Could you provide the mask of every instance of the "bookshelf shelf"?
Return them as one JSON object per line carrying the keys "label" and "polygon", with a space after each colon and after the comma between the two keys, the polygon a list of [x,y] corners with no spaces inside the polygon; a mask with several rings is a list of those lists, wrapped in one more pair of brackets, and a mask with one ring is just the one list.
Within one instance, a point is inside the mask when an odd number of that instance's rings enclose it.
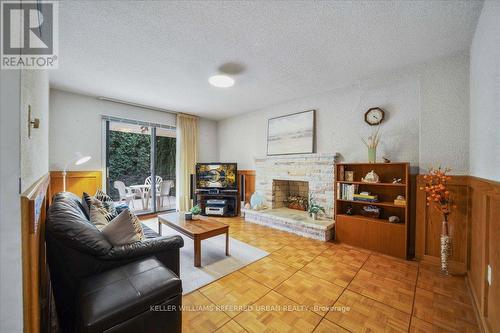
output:
{"label": "bookshelf shelf", "polygon": [[371,183],[363,182],[345,181],[336,181],[337,183],[342,184],[353,184],[367,186],[389,186],[402,187],[406,187],[406,184],[398,183]]}
{"label": "bookshelf shelf", "polygon": [[338,201],[351,203],[353,204],[357,204],[370,205],[379,206],[394,207],[406,209],[406,205],[397,205],[391,202],[385,202],[381,201],[377,202],[367,202],[352,200],[348,200],[338,199]]}
{"label": "bookshelf shelf", "polygon": [[360,215],[354,215],[338,214],[338,216],[343,217],[352,217],[369,221],[372,223],[379,223],[386,224],[397,227],[404,228],[405,226],[405,224],[399,223],[391,223],[385,220],[378,218],[367,217]]}
{"label": "bookshelf shelf", "polygon": [[[336,180],[334,184],[334,193],[336,193],[335,208],[336,223],[335,228],[336,239],[341,242],[397,257],[407,259],[408,228],[409,222],[409,205],[394,205],[394,199],[399,195],[405,196],[406,203],[410,202],[409,193],[409,163],[405,162],[397,163],[340,163],[335,165]],[[367,202],[351,200],[354,191],[360,192],[369,191],[373,195],[377,195],[379,202]],[[371,205],[380,208],[380,218],[366,217],[361,214],[362,207],[367,205]],[[380,177],[380,183],[368,183],[360,181],[362,177],[372,170]],[[352,181],[346,181],[344,177],[346,170],[354,173]],[[390,216],[396,216],[400,219],[400,223],[392,223],[388,220]],[[392,183],[394,178],[401,179],[401,183]],[[350,209],[350,215],[345,213]]]}

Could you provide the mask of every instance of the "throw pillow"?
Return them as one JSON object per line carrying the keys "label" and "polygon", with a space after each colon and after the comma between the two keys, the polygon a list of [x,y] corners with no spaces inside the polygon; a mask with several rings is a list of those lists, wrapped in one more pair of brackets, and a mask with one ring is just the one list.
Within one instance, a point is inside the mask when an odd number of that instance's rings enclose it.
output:
{"label": "throw pillow", "polygon": [[109,223],[103,227],[101,231],[106,238],[113,246],[117,246],[129,244],[142,240],[141,236],[137,233],[136,227],[131,218],[131,214],[128,209],[123,211]]}
{"label": "throw pillow", "polygon": [[82,205],[84,208],[87,215],[88,216],[90,217],[90,206],[92,203],[92,198],[88,193],[84,192],[83,191],[82,198]]}
{"label": "throw pillow", "polygon": [[117,213],[113,199],[108,195],[101,190],[100,189],[95,193],[94,197],[102,202],[107,211],[114,216],[118,215],[117,214]]}
{"label": "throw pillow", "polygon": [[143,230],[142,225],[140,221],[137,216],[128,209],[127,209],[123,211],[127,211],[130,217],[130,219],[133,225],[134,225],[134,229],[141,240],[143,240],[146,238]]}
{"label": "throw pillow", "polygon": [[110,221],[108,220],[108,216],[109,214],[103,206],[99,207],[99,205],[90,204],[90,219],[91,223],[95,225],[97,229],[102,230]]}

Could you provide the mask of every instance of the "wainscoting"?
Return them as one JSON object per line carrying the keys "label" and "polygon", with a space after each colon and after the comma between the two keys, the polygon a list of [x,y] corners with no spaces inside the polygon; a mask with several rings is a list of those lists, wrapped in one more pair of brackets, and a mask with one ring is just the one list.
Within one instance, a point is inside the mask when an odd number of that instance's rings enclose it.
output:
{"label": "wainscoting", "polygon": [[[500,331],[500,254],[497,247],[500,242],[500,183],[470,176],[453,176],[449,183],[453,197],[458,207],[451,215],[453,246],[450,267],[453,273],[466,275],[468,284],[471,291],[478,314],[480,323],[485,332],[495,332]],[[439,237],[441,230],[441,216],[435,209],[426,206],[425,193],[418,188],[423,185],[423,176],[417,176],[416,241],[415,251],[417,259],[426,262],[439,263]],[[487,265],[491,265],[493,278],[491,286],[487,281]]]}
{"label": "wainscoting", "polygon": [[[453,246],[450,267],[453,272],[459,274],[466,274],[468,265],[467,244],[469,242],[470,228],[469,211],[470,213],[469,192],[469,176],[452,176],[452,179],[448,182],[450,191],[457,208],[452,213],[450,219],[452,228]],[[425,191],[419,189],[425,185],[422,175],[418,175],[417,180],[416,195],[417,199],[416,220],[416,233],[415,254],[416,258],[424,262],[439,263],[440,249],[440,239],[442,220],[442,216],[434,207],[426,205],[426,198]]]}
{"label": "wainscoting", "polygon": [[[67,171],[67,191],[75,194],[81,198],[82,193],[86,192],[92,195],[98,190],[102,188],[102,175],[101,171]],[[51,182],[50,199],[55,194],[63,190],[63,180],[62,171],[51,171],[50,174]]]}
{"label": "wainscoting", "polygon": [[21,194],[21,221],[22,255],[23,293],[23,318],[24,332],[38,333],[39,332],[47,332],[50,324],[50,284],[48,281],[48,274],[45,253],[45,223],[46,211],[50,203],[50,198],[47,197],[50,187],[50,176],[46,174]]}
{"label": "wainscoting", "polygon": [[238,170],[238,182],[239,180],[239,176],[241,175],[245,175],[245,202],[249,202],[252,194],[255,192],[255,170]]}
{"label": "wainscoting", "polygon": [[[470,262],[467,277],[468,283],[472,293],[475,304],[479,312],[480,322],[486,332],[500,332],[500,239],[500,183],[475,177],[470,177],[470,195],[469,197],[471,217],[470,226],[471,230],[470,249]],[[488,263],[492,269],[492,283],[490,286],[487,281],[487,267]]]}

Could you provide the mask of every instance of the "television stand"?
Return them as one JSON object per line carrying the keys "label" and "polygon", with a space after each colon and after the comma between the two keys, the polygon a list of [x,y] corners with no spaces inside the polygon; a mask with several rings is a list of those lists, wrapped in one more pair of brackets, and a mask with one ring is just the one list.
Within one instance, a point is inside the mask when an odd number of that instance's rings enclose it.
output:
{"label": "television stand", "polygon": [[202,211],[201,214],[206,216],[205,209],[207,205],[207,201],[213,199],[226,200],[226,210],[223,216],[231,216],[233,217],[238,215],[239,201],[239,196],[237,191],[224,191],[222,190],[217,193],[213,193],[211,194],[207,191],[197,191],[194,200],[194,205],[199,205]]}

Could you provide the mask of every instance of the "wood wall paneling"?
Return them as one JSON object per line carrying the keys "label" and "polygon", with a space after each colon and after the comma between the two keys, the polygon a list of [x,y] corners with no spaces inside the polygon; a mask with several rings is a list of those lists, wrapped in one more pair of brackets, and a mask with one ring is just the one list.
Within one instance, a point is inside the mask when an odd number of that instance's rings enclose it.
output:
{"label": "wood wall paneling", "polygon": [[[477,310],[480,324],[485,332],[500,332],[500,252],[499,248],[500,240],[500,183],[471,176],[452,176],[450,183],[450,189],[458,208],[451,215],[453,250],[450,266],[451,272],[456,274],[467,273],[467,282],[473,298],[474,304]],[[425,193],[418,188],[423,185],[422,176],[418,176],[416,218],[416,255],[418,259],[439,264],[439,238],[441,230],[441,216],[437,211],[425,205]],[[492,283],[490,286],[487,280],[487,268],[489,264],[492,269]]]}
{"label": "wood wall paneling", "polygon": [[23,293],[23,318],[24,332],[35,332],[45,331],[48,326],[50,290],[47,275],[47,268],[45,252],[45,220],[47,207],[50,203],[50,197],[48,197],[50,186],[50,176],[47,174],[35,183],[21,195],[21,217],[22,251]]}
{"label": "wood wall paneling", "polygon": [[[466,274],[468,262],[467,244],[469,240],[470,229],[469,214],[470,207],[469,202],[469,189],[468,176],[452,176],[452,179],[448,183],[452,197],[457,208],[453,210],[450,216],[450,224],[452,240],[452,251],[450,265],[451,270],[455,273]],[[442,215],[432,206],[427,206],[425,191],[419,189],[425,185],[422,174],[417,177],[416,228],[415,253],[416,257],[421,260],[433,263],[438,263],[440,255],[440,239],[442,224]]]}
{"label": "wood wall paneling", "polygon": [[[500,252],[499,248],[500,240],[500,182],[491,181],[474,177],[470,177],[470,203],[471,235],[469,244],[470,250],[470,262],[467,280],[480,318],[480,322],[485,332],[500,332]],[[487,267],[489,264],[492,269],[492,283],[490,286],[487,280]]]}
{"label": "wood wall paneling", "polygon": [[[238,176],[242,174],[245,175],[245,202],[249,202],[252,194],[255,192],[255,170],[238,170]],[[238,181],[239,181],[239,177],[238,177]]]}
{"label": "wood wall paneling", "polygon": [[[67,171],[67,191],[75,194],[79,197],[81,197],[83,192],[86,192],[92,195],[98,190],[102,188],[102,171]],[[63,190],[63,180],[62,171],[50,171],[51,183],[51,188],[50,197]]]}

